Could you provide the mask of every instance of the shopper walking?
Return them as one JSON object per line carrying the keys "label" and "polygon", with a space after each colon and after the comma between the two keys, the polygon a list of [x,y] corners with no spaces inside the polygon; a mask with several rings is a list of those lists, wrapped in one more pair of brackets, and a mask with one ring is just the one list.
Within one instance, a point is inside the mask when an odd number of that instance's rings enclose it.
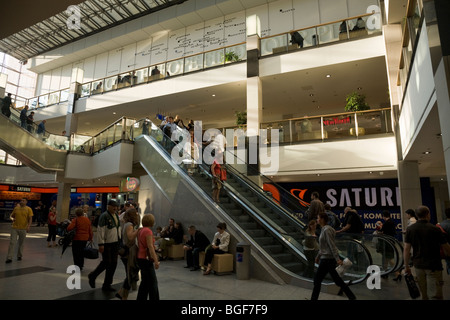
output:
{"label": "shopper walking", "polygon": [[311,300],[317,300],[319,296],[322,282],[326,275],[329,273],[334,281],[346,295],[350,300],[354,300],[357,298],[336,271],[336,265],[342,265],[343,263],[339,256],[338,250],[335,243],[335,236],[336,232],[328,223],[328,215],[324,212],[320,212],[317,220],[322,229],[319,238],[319,252],[316,258],[316,261],[319,265],[314,278],[314,288],[311,296]]}
{"label": "shopper walking", "polygon": [[151,229],[154,225],[155,219],[152,214],[145,214],[142,220],[142,229],[139,230],[138,237],[138,253],[137,260],[141,275],[141,280],[138,291],[137,300],[147,300],[148,298],[151,300],[159,300],[159,295],[158,284],[155,270],[158,270],[160,264],[156,253],[154,249],[154,237]]}
{"label": "shopper walking", "polygon": [[411,247],[413,250],[412,260],[418,282],[419,289],[423,300],[428,300],[430,296],[432,299],[443,300],[443,278],[442,271],[443,269],[440,252],[442,247],[446,255],[450,257],[450,246],[439,228],[433,225],[429,222],[431,217],[429,208],[425,206],[419,206],[416,210],[417,222],[407,228],[406,232],[404,248],[404,261],[406,274],[411,274],[411,269],[409,264],[411,256]]}
{"label": "shopper walking", "polygon": [[110,200],[107,206],[107,210],[103,212],[98,221],[97,232],[98,249],[102,256],[102,260],[94,271],[88,275],[89,285],[93,288],[95,288],[95,280],[102,272],[106,270],[105,278],[103,283],[102,290],[109,291],[115,291],[115,289],[111,286],[117,265],[118,258],[120,231],[120,224],[119,217],[117,213],[118,205],[116,201]]}
{"label": "shopper walking", "polygon": [[18,206],[13,209],[11,216],[13,223],[11,231],[9,248],[7,255],[6,263],[11,263],[17,245],[18,245],[17,258],[18,261],[22,260],[24,243],[26,236],[27,232],[29,232],[32,221],[33,213],[32,209],[27,205],[28,200],[26,198],[22,198]]}
{"label": "shopper walking", "polygon": [[67,229],[69,231],[75,228],[75,235],[72,242],[72,251],[74,264],[78,266],[82,271],[84,266],[84,249],[88,241],[92,241],[93,237],[93,234],[90,219],[84,216],[84,212],[82,208],[75,208],[75,214],[76,216],[71,222]]}

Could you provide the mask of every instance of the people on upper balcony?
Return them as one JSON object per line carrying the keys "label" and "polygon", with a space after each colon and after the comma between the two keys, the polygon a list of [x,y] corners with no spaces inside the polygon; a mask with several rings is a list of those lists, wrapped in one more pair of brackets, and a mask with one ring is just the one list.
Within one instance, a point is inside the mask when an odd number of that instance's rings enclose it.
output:
{"label": "people on upper balcony", "polygon": [[291,33],[290,31],[291,38],[290,42],[293,44],[299,44],[297,45],[301,48],[303,48],[303,45],[304,39],[298,31],[292,31]]}
{"label": "people on upper balcony", "polygon": [[154,69],[152,69],[151,73],[152,77],[154,75],[159,75],[160,73],[160,71],[156,65]]}
{"label": "people on upper balcony", "polygon": [[352,30],[352,31],[361,30],[365,29],[365,24],[364,20],[360,17],[361,18],[358,18],[355,26]]}
{"label": "people on upper balcony", "polygon": [[345,20],[340,24],[339,31],[339,33],[347,33],[347,24]]}

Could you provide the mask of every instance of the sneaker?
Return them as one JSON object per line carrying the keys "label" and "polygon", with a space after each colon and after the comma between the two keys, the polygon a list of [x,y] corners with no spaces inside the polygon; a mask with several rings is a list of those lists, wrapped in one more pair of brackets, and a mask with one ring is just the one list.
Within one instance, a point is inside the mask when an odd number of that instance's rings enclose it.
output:
{"label": "sneaker", "polygon": [[11,263],[13,261],[10,259],[8,259],[4,262],[7,263]]}

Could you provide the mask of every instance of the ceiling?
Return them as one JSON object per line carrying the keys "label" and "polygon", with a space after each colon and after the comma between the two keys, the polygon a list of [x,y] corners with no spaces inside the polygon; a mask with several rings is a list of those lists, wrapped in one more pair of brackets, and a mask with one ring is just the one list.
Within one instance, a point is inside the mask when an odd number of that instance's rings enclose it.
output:
{"label": "ceiling", "polygon": [[131,20],[186,1],[186,0],[97,0],[76,1],[58,0],[30,1],[21,0],[17,1],[10,1],[2,6],[2,12],[11,12],[9,19],[4,19],[8,14],[2,14],[0,29],[0,52],[4,52],[25,63],[30,58],[40,54]]}

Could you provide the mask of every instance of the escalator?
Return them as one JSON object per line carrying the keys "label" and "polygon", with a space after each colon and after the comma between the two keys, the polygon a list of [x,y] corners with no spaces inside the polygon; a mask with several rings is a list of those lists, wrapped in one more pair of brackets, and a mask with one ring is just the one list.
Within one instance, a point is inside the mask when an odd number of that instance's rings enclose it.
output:
{"label": "escalator", "polygon": [[[311,285],[312,278],[306,274],[308,262],[302,243],[306,238],[305,234],[306,224],[301,219],[306,208],[299,200],[292,195],[288,199],[287,204],[275,199],[256,182],[267,178],[260,174],[251,178],[247,167],[244,171],[226,163],[227,173],[227,179],[223,186],[219,204],[214,202],[211,195],[211,175],[209,171],[209,166],[202,164],[195,164],[192,158],[188,157],[180,161],[182,151],[180,146],[164,135],[157,125],[150,123],[149,131],[144,123],[150,120],[139,120],[133,127],[135,146],[134,160],[140,163],[147,173],[152,176],[162,189],[170,195],[176,193],[172,177],[177,176],[187,185],[191,191],[202,197],[205,204],[220,221],[226,221],[236,233],[231,235],[242,238],[252,245],[252,255],[254,252],[267,263],[286,283],[302,283]],[[343,259],[350,248],[358,254],[357,264],[348,269],[343,279],[354,284],[364,281],[367,277],[367,267],[373,263],[370,252],[362,241],[344,237],[335,239]],[[327,279],[325,284],[333,284],[332,279]]]}
{"label": "escalator", "polygon": [[67,150],[57,148],[61,145],[68,149],[69,144],[69,138],[62,136],[54,135],[47,132],[37,135],[37,124],[32,124],[23,128],[20,124],[19,112],[16,110],[12,110],[10,119],[0,113],[0,148],[13,156],[27,166],[40,173],[49,172],[64,171],[66,162]]}

